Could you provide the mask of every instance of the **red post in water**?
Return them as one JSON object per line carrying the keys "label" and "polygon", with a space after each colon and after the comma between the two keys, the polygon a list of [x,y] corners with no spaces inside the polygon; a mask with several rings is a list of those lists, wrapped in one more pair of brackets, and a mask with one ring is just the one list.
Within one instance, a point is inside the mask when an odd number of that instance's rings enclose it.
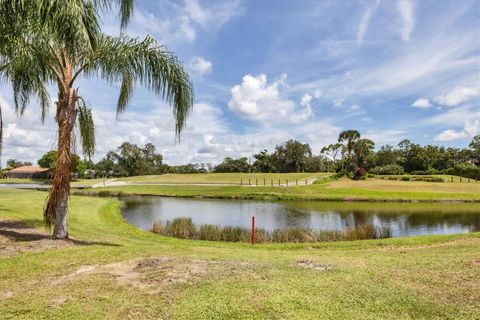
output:
{"label": "red post in water", "polygon": [[252,216],[252,226],[251,241],[252,245],[256,244],[255,243],[255,218],[256,217]]}

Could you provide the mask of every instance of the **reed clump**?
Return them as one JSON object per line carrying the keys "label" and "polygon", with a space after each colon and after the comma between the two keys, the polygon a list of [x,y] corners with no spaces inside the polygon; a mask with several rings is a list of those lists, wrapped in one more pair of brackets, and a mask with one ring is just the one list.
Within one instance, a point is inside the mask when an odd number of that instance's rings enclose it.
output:
{"label": "reed clump", "polygon": [[[255,229],[255,241],[258,243],[306,243],[321,242],[346,241],[372,239],[380,239],[392,237],[390,228],[381,228],[377,227],[372,224],[365,224],[354,228],[350,228],[340,231],[318,230],[316,231],[308,228],[294,227],[267,231],[259,228]],[[191,218],[184,218],[180,217],[163,224],[159,222],[155,222],[152,228],[152,232],[163,235],[184,239],[235,242],[251,242],[251,230],[247,228],[227,226],[220,226],[208,224],[199,225],[195,225]]]}

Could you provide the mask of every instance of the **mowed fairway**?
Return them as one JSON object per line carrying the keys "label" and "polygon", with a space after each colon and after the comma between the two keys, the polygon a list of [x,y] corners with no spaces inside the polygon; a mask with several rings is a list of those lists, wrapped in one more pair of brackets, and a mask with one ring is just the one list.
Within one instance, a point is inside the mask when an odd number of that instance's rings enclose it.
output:
{"label": "mowed fairway", "polygon": [[[119,214],[120,202],[115,199],[72,196],[69,223],[71,235],[76,241],[66,243],[50,240],[41,227],[42,211],[46,193],[42,192],[1,189],[0,194],[0,319],[129,319],[434,319],[480,319],[480,233],[457,235],[310,244],[272,244],[256,245],[194,241],[167,238],[137,229],[127,224]],[[38,228],[19,228],[14,221]]]}
{"label": "mowed fairway", "polygon": [[[321,177],[318,184],[304,185],[300,182],[297,187],[294,182],[288,186],[265,186],[261,185],[252,187],[235,185],[224,186],[220,185],[157,185],[153,184],[138,185],[132,184],[102,188],[88,189],[77,192],[84,194],[113,194],[154,195],[192,197],[247,199],[276,200],[280,199],[289,200],[334,200],[385,201],[480,201],[480,182],[434,182],[386,180],[371,178],[366,180],[356,181],[346,178],[335,180],[328,178],[323,181]],[[193,180],[195,175],[185,175],[184,179]]]}
{"label": "mowed fairway", "polygon": [[423,192],[430,193],[434,192],[441,193],[463,193],[480,194],[480,183],[473,181],[469,183],[464,180],[466,182],[435,182],[413,181],[400,181],[394,180],[372,179],[356,181],[344,178],[346,179],[340,179],[328,184],[325,188],[340,189],[359,189],[377,191],[399,191],[406,192],[404,191]]}
{"label": "mowed fairway", "polygon": [[159,175],[139,176],[115,179],[115,180],[138,183],[153,183],[176,184],[236,184],[240,185],[242,181],[247,186],[249,182],[253,185],[258,182],[259,186],[264,184],[271,185],[272,182],[278,185],[280,179],[280,184],[285,184],[287,179],[291,183],[295,183],[297,179],[304,183],[306,179],[311,181],[315,179],[331,175],[331,173],[203,173],[197,174],[169,174]]}

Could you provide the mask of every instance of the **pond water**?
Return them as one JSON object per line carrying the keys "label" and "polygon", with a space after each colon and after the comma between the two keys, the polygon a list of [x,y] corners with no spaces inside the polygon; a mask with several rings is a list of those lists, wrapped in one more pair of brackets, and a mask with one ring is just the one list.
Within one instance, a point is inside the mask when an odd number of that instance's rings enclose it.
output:
{"label": "pond water", "polygon": [[0,182],[0,188],[6,188],[25,189],[46,189],[50,186],[45,184],[23,183],[1,184]]}
{"label": "pond water", "polygon": [[150,229],[155,221],[165,222],[178,217],[189,217],[197,224],[211,224],[223,226],[238,226],[250,228],[251,222],[251,217],[255,216],[256,227],[270,230],[292,227],[301,227],[319,230],[340,230],[371,223],[380,227],[390,227],[393,237],[397,237],[432,234],[439,234],[462,233],[480,231],[480,204],[446,203],[375,203],[341,202],[297,201],[287,201],[269,202],[246,200],[220,200],[153,197],[128,197],[121,199],[125,202],[121,213],[128,222],[143,229]]}

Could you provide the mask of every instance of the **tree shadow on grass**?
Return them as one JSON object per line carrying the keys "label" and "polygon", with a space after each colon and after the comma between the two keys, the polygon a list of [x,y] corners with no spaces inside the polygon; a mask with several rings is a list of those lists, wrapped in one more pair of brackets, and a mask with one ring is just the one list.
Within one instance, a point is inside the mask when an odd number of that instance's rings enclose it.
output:
{"label": "tree shadow on grass", "polygon": [[18,242],[31,242],[43,240],[51,240],[55,242],[66,242],[70,243],[74,245],[85,246],[91,245],[112,246],[117,247],[122,245],[107,242],[97,241],[92,241],[80,240],[72,238],[67,239],[63,240],[54,240],[50,234],[44,231],[30,227],[29,225],[39,226],[39,220],[32,219],[30,220],[26,220],[23,224],[17,221],[7,220],[0,220],[0,237],[2,236],[7,238],[11,241]]}

